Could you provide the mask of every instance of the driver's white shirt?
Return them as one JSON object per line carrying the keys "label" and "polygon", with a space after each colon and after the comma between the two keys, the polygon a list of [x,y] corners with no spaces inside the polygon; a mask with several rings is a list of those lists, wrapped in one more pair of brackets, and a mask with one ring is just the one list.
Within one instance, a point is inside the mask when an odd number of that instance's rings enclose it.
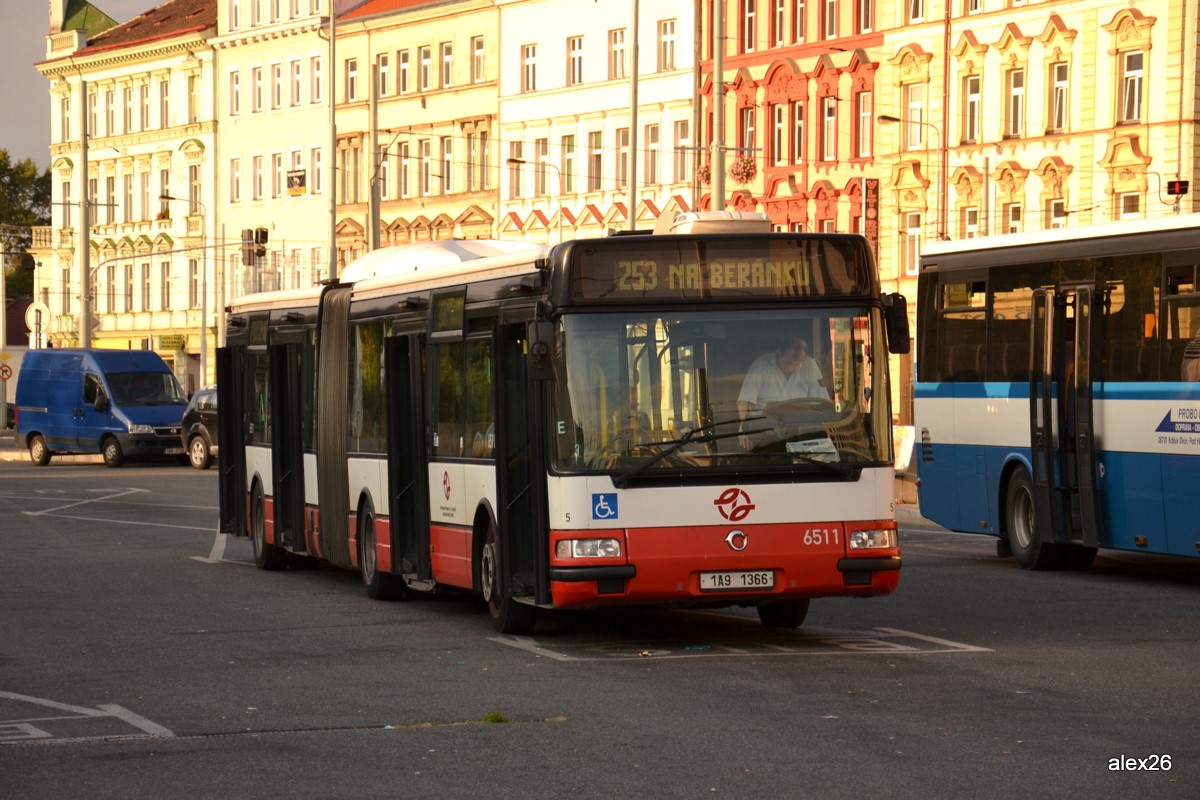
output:
{"label": "driver's white shirt", "polygon": [[828,399],[828,394],[820,383],[822,375],[817,362],[811,357],[806,355],[803,362],[787,377],[778,366],[776,352],[761,355],[753,361],[747,371],[738,399],[760,409],[768,403],[811,397]]}

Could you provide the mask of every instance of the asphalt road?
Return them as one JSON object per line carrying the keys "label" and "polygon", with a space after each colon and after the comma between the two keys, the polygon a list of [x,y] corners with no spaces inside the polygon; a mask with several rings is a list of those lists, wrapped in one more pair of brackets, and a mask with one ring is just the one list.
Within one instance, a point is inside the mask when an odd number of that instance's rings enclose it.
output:
{"label": "asphalt road", "polygon": [[764,631],[752,612],[630,611],[555,616],[526,638],[497,635],[478,600],[451,595],[380,604],[365,598],[356,575],[332,569],[264,573],[254,569],[249,543],[216,536],[217,474],[173,465],[132,465],[115,471],[88,462],[39,468],[15,458],[0,467],[0,798],[27,798],[696,797],[1196,797],[1200,768],[1196,671],[1200,658],[1200,562],[1103,554],[1087,573],[1029,573],[995,557],[992,540],[947,533],[905,512],[901,587],[891,598],[817,601],[800,631]]}

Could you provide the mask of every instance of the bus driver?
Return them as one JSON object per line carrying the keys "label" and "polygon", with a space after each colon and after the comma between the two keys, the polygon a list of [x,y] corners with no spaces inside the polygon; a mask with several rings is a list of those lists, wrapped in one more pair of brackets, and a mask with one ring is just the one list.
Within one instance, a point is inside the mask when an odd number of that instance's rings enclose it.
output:
{"label": "bus driver", "polygon": [[[767,403],[803,398],[829,399],[822,374],[816,361],[807,355],[807,341],[799,336],[791,336],[782,342],[776,351],[759,356],[751,364],[746,374],[737,402],[739,420],[744,422],[748,417],[761,412]],[[743,433],[739,438],[739,445],[748,451],[751,447],[751,440]]]}

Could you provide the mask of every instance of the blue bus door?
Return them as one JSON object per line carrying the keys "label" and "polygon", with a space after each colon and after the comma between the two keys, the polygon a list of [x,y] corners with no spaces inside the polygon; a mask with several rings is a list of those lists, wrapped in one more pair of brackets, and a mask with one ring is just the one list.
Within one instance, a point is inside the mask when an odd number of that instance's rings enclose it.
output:
{"label": "blue bus door", "polygon": [[1032,337],[1030,383],[1031,458],[1033,469],[1035,528],[1038,540],[1045,544],[1072,545],[1095,549],[1099,544],[1100,522],[1096,457],[1094,447],[1092,336],[1093,287],[1086,285],[1034,291],[1031,313]]}

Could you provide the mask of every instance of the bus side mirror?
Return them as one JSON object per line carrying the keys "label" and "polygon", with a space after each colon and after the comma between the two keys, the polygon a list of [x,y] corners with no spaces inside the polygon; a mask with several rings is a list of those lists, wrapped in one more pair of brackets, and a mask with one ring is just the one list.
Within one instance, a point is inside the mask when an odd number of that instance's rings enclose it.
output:
{"label": "bus side mirror", "polygon": [[547,321],[533,321],[528,324],[528,341],[529,375],[533,380],[549,380],[552,376],[554,332],[554,327],[552,323]]}
{"label": "bus side mirror", "polygon": [[94,402],[94,409],[98,412],[102,413],[108,410],[110,406],[107,396],[103,394],[99,394]]}
{"label": "bus side mirror", "polygon": [[895,354],[906,354],[910,352],[911,342],[906,298],[897,292],[883,296],[884,309],[889,352]]}

